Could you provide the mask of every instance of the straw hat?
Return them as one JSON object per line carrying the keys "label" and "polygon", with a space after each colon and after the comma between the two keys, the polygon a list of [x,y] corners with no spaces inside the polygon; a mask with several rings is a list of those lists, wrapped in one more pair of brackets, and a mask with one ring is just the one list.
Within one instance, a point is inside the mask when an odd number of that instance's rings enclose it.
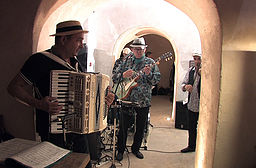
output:
{"label": "straw hat", "polygon": [[139,47],[143,48],[147,47],[147,44],[146,46],[145,41],[143,37],[139,37],[141,38],[136,38],[130,46],[133,47]]}
{"label": "straw hat", "polygon": [[83,32],[85,33],[89,33],[88,32],[87,30],[83,30],[83,29],[79,21],[71,20],[67,21],[61,22],[56,25],[56,33],[49,36],[61,36],[70,35]]}

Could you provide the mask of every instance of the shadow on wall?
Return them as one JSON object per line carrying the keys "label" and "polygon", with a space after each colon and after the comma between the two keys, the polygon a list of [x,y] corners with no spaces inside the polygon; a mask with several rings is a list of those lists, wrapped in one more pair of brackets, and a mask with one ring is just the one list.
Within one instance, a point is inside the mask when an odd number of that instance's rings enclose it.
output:
{"label": "shadow on wall", "polygon": [[[247,52],[240,52],[236,54],[242,55],[241,60],[241,66],[242,72],[240,76],[242,82],[239,96],[241,96],[238,112],[242,112],[238,114],[239,120],[237,124],[236,137],[237,140],[234,146],[238,147],[237,151],[243,151],[244,155],[238,154],[240,152],[235,152],[234,160],[242,160],[244,161],[243,165],[239,165],[242,167],[256,167],[256,133],[255,135],[256,129],[256,121],[255,123],[256,115],[256,89],[255,91],[256,85],[256,74],[255,76],[256,68],[256,52],[251,52],[245,51]],[[254,155],[249,153],[249,151],[254,151]],[[249,145],[242,145],[246,142]],[[248,165],[253,163],[254,161],[254,165]]]}
{"label": "shadow on wall", "polygon": [[[256,125],[255,121],[256,115],[255,111],[256,107],[256,89],[256,74],[255,76],[256,69],[255,62],[256,64],[256,52],[244,51],[225,51],[222,53],[226,56],[223,59],[223,78],[226,79],[222,81],[222,88],[226,89],[222,91],[221,100],[221,107],[222,109],[220,113],[220,128],[218,131],[217,142],[223,142],[225,139],[224,143],[219,143],[217,152],[221,152],[223,150],[229,151],[233,155],[216,155],[217,164],[221,164],[221,161],[228,160],[228,163],[232,163],[233,167],[256,167],[255,157],[256,159]],[[216,165],[218,167],[222,165]]]}

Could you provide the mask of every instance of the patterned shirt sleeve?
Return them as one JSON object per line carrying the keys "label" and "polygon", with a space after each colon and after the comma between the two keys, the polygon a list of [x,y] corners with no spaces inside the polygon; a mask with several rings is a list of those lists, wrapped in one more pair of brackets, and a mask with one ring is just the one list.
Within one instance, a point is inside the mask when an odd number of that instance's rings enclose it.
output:
{"label": "patterned shirt sleeve", "polygon": [[112,79],[114,83],[117,83],[121,75],[122,62],[120,58],[118,59],[117,59],[114,65],[112,72]]}
{"label": "patterned shirt sleeve", "polygon": [[[152,86],[156,84],[160,81],[161,75],[157,65],[155,65],[155,63],[153,59],[149,58],[145,58],[144,62],[137,67],[137,70],[142,70],[145,66],[146,65],[153,64],[152,68],[151,66],[151,72],[147,75],[144,73],[143,72],[138,81],[137,80],[138,86],[132,90],[132,91],[128,99],[133,102],[137,102],[139,103],[141,107],[149,107],[151,103],[152,93]],[[134,68],[134,65],[133,66]]]}
{"label": "patterned shirt sleeve", "polygon": [[160,81],[161,75],[159,69],[157,65],[155,65],[151,68],[151,71],[148,75],[144,74],[143,76],[144,80],[144,82],[147,82],[151,84],[151,85],[155,85]]}
{"label": "patterned shirt sleeve", "polygon": [[186,92],[185,91],[187,90],[184,90],[184,87],[187,83],[188,85],[189,79],[189,73],[192,68],[189,68],[189,69],[186,74],[182,82],[181,87],[182,91]]}

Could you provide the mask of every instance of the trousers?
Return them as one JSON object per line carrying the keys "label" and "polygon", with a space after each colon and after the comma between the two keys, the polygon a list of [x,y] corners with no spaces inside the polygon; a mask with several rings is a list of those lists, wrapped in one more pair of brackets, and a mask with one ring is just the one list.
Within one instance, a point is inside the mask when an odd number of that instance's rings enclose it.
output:
{"label": "trousers", "polygon": [[188,133],[189,131],[189,136],[188,140],[189,142],[188,146],[193,149],[197,148],[196,147],[197,130],[198,121],[199,113],[200,112],[195,112],[188,110],[188,115],[189,115],[188,119],[189,123],[189,128]]}
{"label": "trousers", "polygon": [[[139,150],[141,146],[144,134],[144,130],[146,125],[147,118],[148,120],[149,107],[137,108],[139,107],[132,107],[134,111],[136,116],[135,119],[136,117],[135,123],[136,121],[135,128],[135,132],[132,147],[131,145],[131,150],[135,152],[139,151]],[[132,121],[134,116],[129,113],[130,109],[126,107],[122,107],[121,110],[120,115],[120,119],[118,136],[117,145],[118,152],[123,153],[124,153],[126,147],[127,135],[128,128],[130,121]]]}

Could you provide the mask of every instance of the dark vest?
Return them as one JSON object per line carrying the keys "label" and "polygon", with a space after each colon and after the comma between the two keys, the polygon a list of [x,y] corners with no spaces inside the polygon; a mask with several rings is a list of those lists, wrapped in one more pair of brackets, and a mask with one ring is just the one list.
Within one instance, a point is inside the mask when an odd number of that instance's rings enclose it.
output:
{"label": "dark vest", "polygon": [[[195,68],[192,68],[189,73],[189,79],[188,84],[191,84],[193,87],[194,82],[194,78]],[[197,88],[199,98],[200,98],[200,94],[201,84],[201,76],[198,77],[200,78],[199,81]],[[190,97],[190,93],[189,92],[188,100],[189,102]]]}

